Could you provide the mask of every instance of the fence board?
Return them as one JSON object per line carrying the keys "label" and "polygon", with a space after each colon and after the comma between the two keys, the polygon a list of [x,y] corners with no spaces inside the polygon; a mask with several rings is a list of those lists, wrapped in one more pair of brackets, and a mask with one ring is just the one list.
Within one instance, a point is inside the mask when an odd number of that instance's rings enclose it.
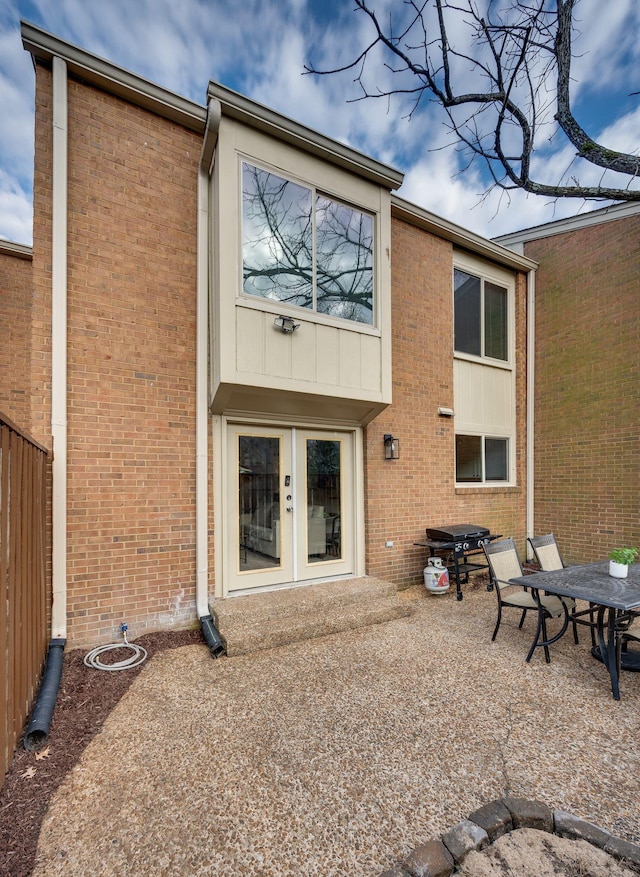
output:
{"label": "fence board", "polygon": [[32,705],[46,655],[46,587],[45,564],[46,529],[46,476],[47,452],[0,413],[0,638],[0,766],[3,778]]}

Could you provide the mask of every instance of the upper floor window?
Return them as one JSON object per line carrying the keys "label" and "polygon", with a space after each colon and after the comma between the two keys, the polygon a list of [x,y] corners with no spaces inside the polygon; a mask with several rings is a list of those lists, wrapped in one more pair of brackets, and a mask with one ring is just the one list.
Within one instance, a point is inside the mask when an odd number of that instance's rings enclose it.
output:
{"label": "upper floor window", "polygon": [[242,166],[242,221],[243,293],[313,310],[318,313],[373,325],[374,288],[373,279],[373,216],[336,201],[310,187],[292,181],[243,161]]}
{"label": "upper floor window", "polygon": [[456,352],[469,354],[475,356],[505,361],[509,360],[508,317],[508,293],[507,289],[488,280],[456,268],[454,272],[454,347]]}

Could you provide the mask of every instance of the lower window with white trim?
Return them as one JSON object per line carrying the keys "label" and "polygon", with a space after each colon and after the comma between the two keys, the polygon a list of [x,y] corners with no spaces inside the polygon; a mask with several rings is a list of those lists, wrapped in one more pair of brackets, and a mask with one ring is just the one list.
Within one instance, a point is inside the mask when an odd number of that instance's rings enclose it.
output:
{"label": "lower window with white trim", "polygon": [[470,483],[475,484],[509,482],[509,439],[501,437],[476,435],[457,434],[455,438],[456,458],[456,482],[461,484]]}

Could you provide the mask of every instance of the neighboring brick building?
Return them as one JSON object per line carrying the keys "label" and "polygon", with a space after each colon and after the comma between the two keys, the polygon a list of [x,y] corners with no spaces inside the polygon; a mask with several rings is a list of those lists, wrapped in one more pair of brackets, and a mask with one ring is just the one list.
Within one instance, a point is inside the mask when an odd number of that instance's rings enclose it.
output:
{"label": "neighboring brick building", "polygon": [[[36,127],[33,268],[26,407],[13,416],[53,451],[53,633],[79,648],[115,639],[124,619],[133,634],[194,625],[212,600],[261,588],[367,574],[386,577],[400,586],[420,582],[427,552],[414,546],[426,527],[465,521],[515,537],[524,554],[527,519],[527,291],[534,262],[411,205],[391,193],[403,179],[399,173],[211,82],[207,109],[164,90],[23,23],[23,41],[36,60]],[[400,439],[400,459],[385,460],[384,437]]]}
{"label": "neighboring brick building", "polygon": [[640,204],[617,205],[519,232],[497,239],[538,262],[535,295],[535,460],[534,525],[536,532],[555,532],[566,562],[588,562],[604,557],[613,546],[640,545]]}
{"label": "neighboring brick building", "polygon": [[31,248],[0,240],[0,324],[2,328],[2,340],[0,344],[0,372],[3,384],[1,404],[2,413],[21,425],[23,429],[29,430],[31,371],[30,355],[31,347],[31,287],[32,283]]}

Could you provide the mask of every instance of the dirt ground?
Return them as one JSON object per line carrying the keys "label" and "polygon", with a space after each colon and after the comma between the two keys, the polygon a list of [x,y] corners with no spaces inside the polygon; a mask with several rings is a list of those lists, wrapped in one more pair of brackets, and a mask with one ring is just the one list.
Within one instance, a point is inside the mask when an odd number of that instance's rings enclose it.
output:
{"label": "dirt ground", "polygon": [[[74,650],[65,654],[61,684],[47,744],[39,753],[25,751],[20,739],[12,762],[0,790],[0,875],[8,877],[28,877],[32,872],[41,824],[53,795],[67,773],[76,764],[87,745],[99,731],[108,715],[137,676],[142,666],[116,672],[107,672],[84,667],[84,651]],[[135,642],[147,650],[148,658],[165,650],[204,641],[200,630],[148,634],[140,637]],[[114,653],[114,659],[121,660],[122,654]],[[106,654],[103,659],[107,663],[109,658]]]}

